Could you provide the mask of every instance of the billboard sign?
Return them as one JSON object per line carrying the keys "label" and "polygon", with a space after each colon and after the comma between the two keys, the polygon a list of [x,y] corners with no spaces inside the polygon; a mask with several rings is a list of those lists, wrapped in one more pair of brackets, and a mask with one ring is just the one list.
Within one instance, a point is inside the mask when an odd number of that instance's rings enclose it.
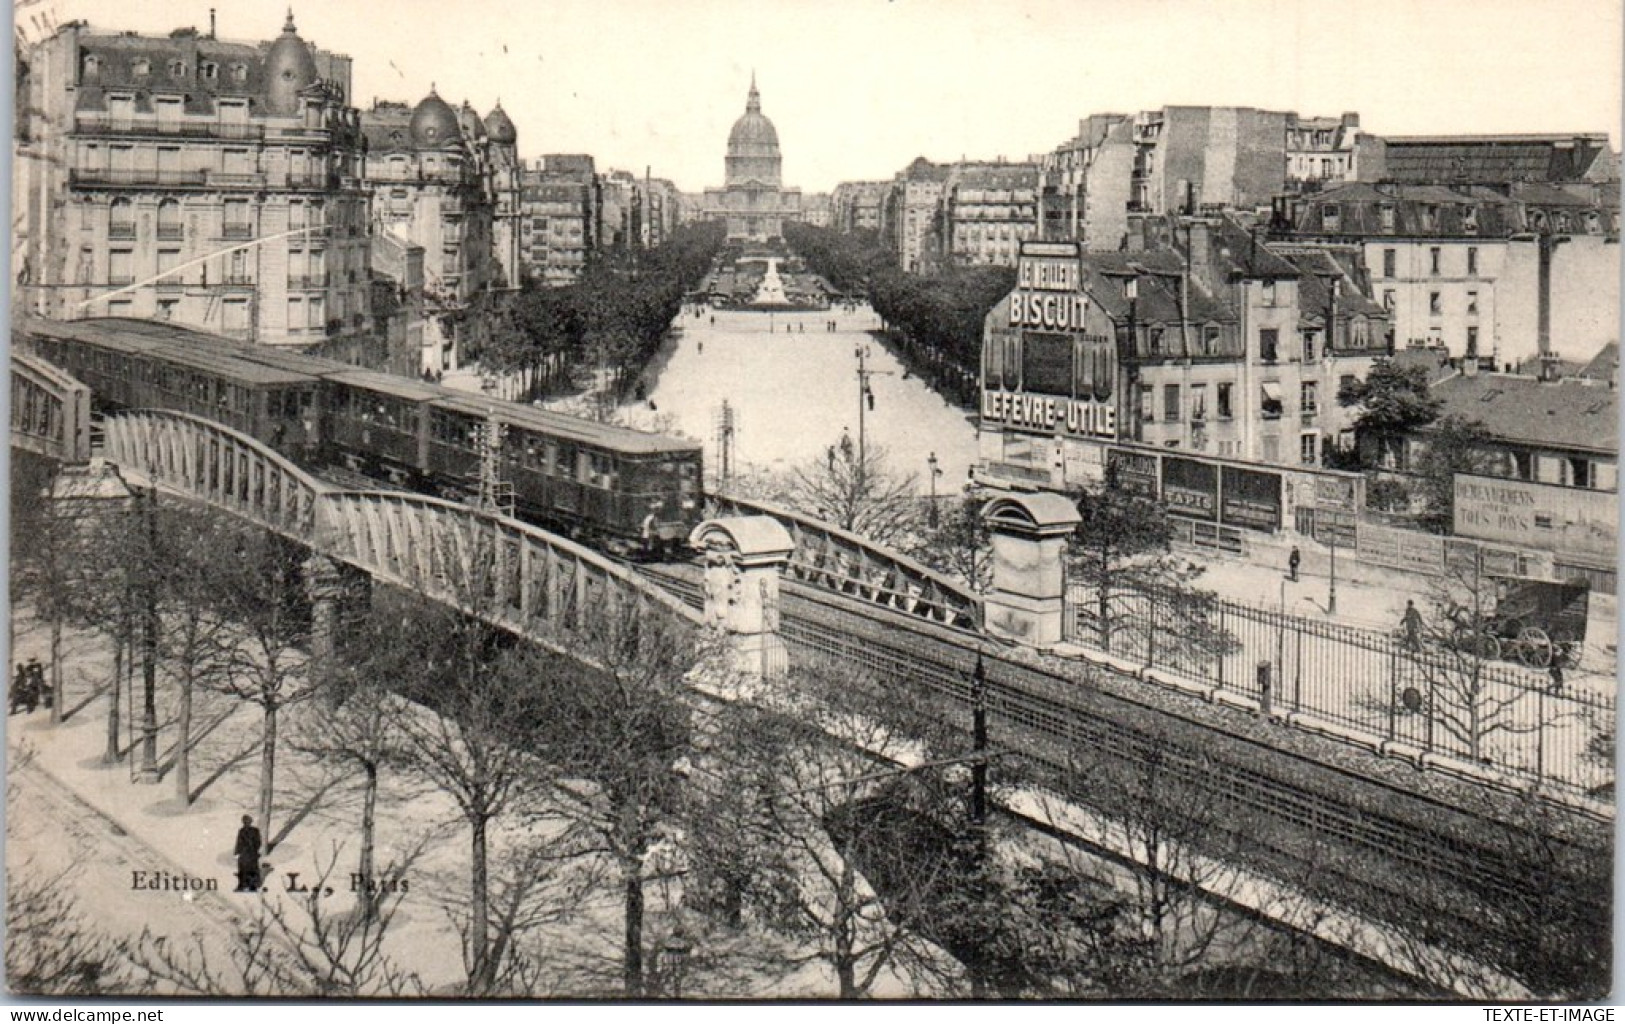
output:
{"label": "billboard sign", "polygon": [[1524,548],[1550,552],[1612,566],[1617,556],[1618,493],[1459,473],[1454,476],[1454,532],[1459,536],[1506,543]]}
{"label": "billboard sign", "polygon": [[1213,464],[1175,456],[1163,456],[1162,461],[1162,497],[1170,512],[1189,517],[1213,521],[1218,519],[1218,496],[1219,476],[1218,467]]}
{"label": "billboard sign", "polygon": [[1107,478],[1120,489],[1154,498],[1158,496],[1158,457],[1153,454],[1129,451],[1112,447],[1107,454]]}
{"label": "billboard sign", "polygon": [[1279,530],[1282,518],[1282,479],[1279,473],[1262,472],[1225,465],[1222,469],[1222,503],[1220,519],[1224,523],[1256,530],[1272,532]]}

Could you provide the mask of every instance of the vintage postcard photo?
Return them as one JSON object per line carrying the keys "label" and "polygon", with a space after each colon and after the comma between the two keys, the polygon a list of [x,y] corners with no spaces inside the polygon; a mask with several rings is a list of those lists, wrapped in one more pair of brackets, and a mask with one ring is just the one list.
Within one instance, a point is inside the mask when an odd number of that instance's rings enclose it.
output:
{"label": "vintage postcard photo", "polygon": [[10,176],[10,576],[5,751],[5,988],[11,997],[236,997],[711,1001],[1596,1002],[1613,992],[1620,259],[1621,4],[1616,0],[1460,3],[1159,0],[539,0],[529,3],[16,0]]}

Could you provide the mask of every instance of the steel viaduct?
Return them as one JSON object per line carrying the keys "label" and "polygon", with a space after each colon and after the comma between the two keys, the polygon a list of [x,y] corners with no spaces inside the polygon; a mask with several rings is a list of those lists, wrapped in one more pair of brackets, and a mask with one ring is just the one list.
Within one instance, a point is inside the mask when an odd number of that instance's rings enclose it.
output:
{"label": "steel viaduct", "polygon": [[[723,497],[721,515],[772,515],[794,541],[783,575],[781,634],[791,659],[838,658],[930,695],[945,717],[970,729],[974,671],[981,664],[991,741],[1042,765],[1050,785],[1071,803],[1105,817],[1123,811],[1122,794],[1092,783],[1092,769],[1111,759],[1158,763],[1169,782],[1210,800],[1261,878],[1296,879],[1320,902],[1480,965],[1450,979],[1468,999],[1533,992],[1547,978],[1581,985],[1594,969],[1606,970],[1606,951],[1509,946],[1484,925],[1487,908],[1515,914],[1538,901],[1545,935],[1608,934],[1610,825],[1537,802],[1540,821],[1531,824],[1528,799],[1397,765],[1236,709],[1149,687],[1122,673],[1013,648],[979,633],[982,598],[922,565],[827,524],[769,506]],[[703,589],[693,571],[665,566],[643,573],[529,524],[412,492],[351,490],[326,483],[251,438],[204,419],[168,412],[125,412],[100,420],[100,455],[120,468],[126,479],[208,505],[300,541],[318,554],[376,578],[456,603],[458,569],[476,549],[502,559],[499,626],[568,650],[593,616],[627,605],[698,631],[706,626]],[[92,430],[84,387],[46,364],[13,354],[12,446],[71,463],[90,455]],[[1381,939],[1366,953],[1394,965],[1397,940]],[[1005,811],[1033,820],[1030,811],[1011,805]]]}

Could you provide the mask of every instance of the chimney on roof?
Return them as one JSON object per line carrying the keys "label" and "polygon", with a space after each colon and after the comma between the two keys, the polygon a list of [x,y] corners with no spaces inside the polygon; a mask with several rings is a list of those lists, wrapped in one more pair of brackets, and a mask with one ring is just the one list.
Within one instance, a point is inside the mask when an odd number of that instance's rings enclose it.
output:
{"label": "chimney on roof", "polygon": [[1541,382],[1552,383],[1557,381],[1560,377],[1559,366],[1559,358],[1557,354],[1549,351],[1542,351],[1539,356],[1539,371],[1538,378]]}
{"label": "chimney on roof", "polygon": [[1341,126],[1346,129],[1353,128],[1358,128],[1360,125],[1360,115],[1356,112],[1344,112],[1341,116]]}
{"label": "chimney on roof", "polygon": [[216,10],[212,6],[209,10],[210,28],[209,38],[212,40],[216,39]]}
{"label": "chimney on roof", "polygon": [[1190,278],[1206,291],[1213,293],[1219,290],[1213,280],[1212,245],[1211,227],[1207,221],[1199,218],[1193,218],[1187,221],[1187,253],[1186,264]]}

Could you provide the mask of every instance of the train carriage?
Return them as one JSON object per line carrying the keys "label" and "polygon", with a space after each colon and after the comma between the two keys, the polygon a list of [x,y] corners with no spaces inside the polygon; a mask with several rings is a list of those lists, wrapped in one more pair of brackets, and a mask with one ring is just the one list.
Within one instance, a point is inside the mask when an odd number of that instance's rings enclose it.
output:
{"label": "train carriage", "polygon": [[330,386],[326,438],[336,456],[350,463],[352,467],[404,483],[424,477],[429,463],[429,403],[443,396],[443,390],[415,380],[368,370],[349,368],[322,374]]}
{"label": "train carriage", "polygon": [[263,366],[225,348],[195,341],[209,336],[120,319],[60,323],[26,318],[16,328],[18,339],[90,387],[99,404],[119,408],[156,408],[187,412],[227,425],[281,450],[318,436],[319,426],[311,421],[320,403],[320,380],[307,373]]}
{"label": "train carriage", "polygon": [[582,536],[614,538],[623,550],[644,550],[681,541],[700,519],[701,450],[694,443],[469,394],[452,394],[435,401],[431,418],[430,469],[435,475],[477,486],[482,425],[494,415],[506,429],[502,455],[503,476],[513,482],[517,509],[529,516],[557,523]]}
{"label": "train carriage", "polygon": [[20,341],[35,337],[40,354],[86,382],[103,406],[162,408],[190,412],[241,430],[299,461],[317,464],[343,461],[367,474],[465,499],[479,491],[482,428],[493,418],[505,428],[500,477],[512,484],[519,515],[621,551],[649,553],[681,542],[699,520],[703,502],[700,446],[693,442],[620,427],[355,367],[325,358],[240,342],[165,323],[114,318],[59,322],[23,317],[13,327]]}

